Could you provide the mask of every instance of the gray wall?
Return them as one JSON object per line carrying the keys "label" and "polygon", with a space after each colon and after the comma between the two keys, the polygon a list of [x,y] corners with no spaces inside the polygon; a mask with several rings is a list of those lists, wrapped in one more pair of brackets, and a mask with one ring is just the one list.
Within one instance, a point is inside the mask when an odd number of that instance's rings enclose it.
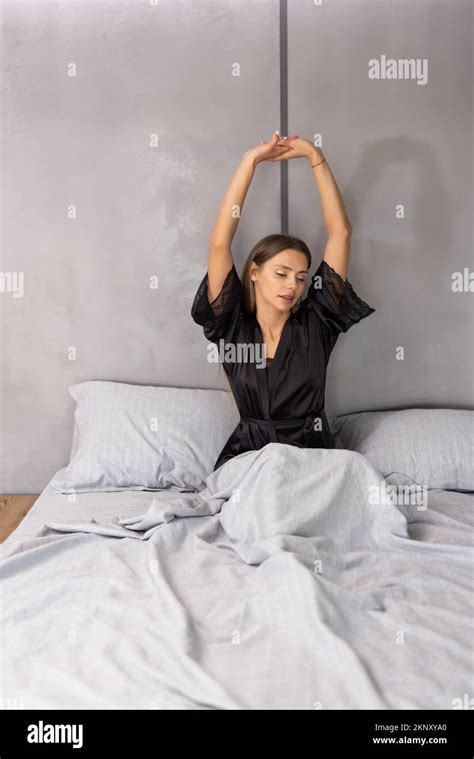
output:
{"label": "gray wall", "polygon": [[[311,139],[317,134],[340,187],[354,231],[349,278],[359,295],[378,310],[340,339],[331,358],[327,387],[328,415],[364,410],[424,406],[472,408],[472,293],[451,291],[451,276],[472,262],[472,185],[471,2],[397,2],[289,0],[286,37],[285,3],[270,1],[191,0],[148,2],[10,2],[2,1],[2,47],[1,272],[24,272],[23,298],[1,291],[1,493],[38,493],[69,457],[75,407],[66,387],[90,379],[189,387],[225,387],[221,371],[207,361],[207,342],[189,313],[194,293],[206,269],[208,240],[224,191],[243,151],[270,135],[275,127],[286,128],[286,103],[279,96],[288,89],[288,129]],[[281,229],[281,198],[288,197],[289,231],[304,238],[313,252],[313,267],[320,261],[326,240],[316,187],[308,164],[290,160],[285,171],[279,164],[260,164],[248,194],[233,248],[239,272],[255,240]],[[368,61],[380,57],[428,59],[428,81],[368,79]],[[396,204],[405,206],[405,219],[396,219]],[[404,361],[395,359],[398,346],[405,348]],[[152,276],[158,277],[158,290],[149,288]],[[234,63],[240,63],[240,76],[232,76]],[[68,76],[70,64],[76,64],[76,76]],[[159,147],[149,144],[156,133]]]}

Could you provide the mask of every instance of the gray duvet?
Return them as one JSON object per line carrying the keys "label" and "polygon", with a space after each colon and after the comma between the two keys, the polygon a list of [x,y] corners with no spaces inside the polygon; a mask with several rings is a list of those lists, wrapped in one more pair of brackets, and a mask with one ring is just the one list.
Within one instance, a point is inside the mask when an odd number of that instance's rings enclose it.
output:
{"label": "gray duvet", "polygon": [[[474,521],[464,522],[433,509],[405,503],[384,488],[385,482],[363,455],[346,450],[305,449],[271,443],[260,450],[241,454],[210,475],[201,493],[154,493],[150,507],[141,516],[121,514],[111,520],[47,522],[35,537],[3,548],[0,564],[1,612],[1,695],[7,708],[205,709],[462,709],[473,694],[473,555]],[[423,541],[414,537],[429,512],[430,530]]]}

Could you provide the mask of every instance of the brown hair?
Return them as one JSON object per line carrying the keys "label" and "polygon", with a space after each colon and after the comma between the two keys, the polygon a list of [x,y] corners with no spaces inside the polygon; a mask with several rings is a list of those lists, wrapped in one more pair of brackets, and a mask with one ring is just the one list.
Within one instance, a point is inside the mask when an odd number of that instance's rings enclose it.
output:
{"label": "brown hair", "polygon": [[[251,277],[251,264],[254,263],[259,266],[265,263],[282,251],[288,249],[296,250],[302,253],[306,256],[308,263],[308,270],[311,266],[311,253],[308,247],[304,241],[298,238],[292,236],[281,234],[271,234],[261,239],[253,248],[248,257],[243,270],[242,279],[242,285],[241,306],[243,311],[249,316],[255,314],[256,308],[255,287]],[[299,303],[292,308],[292,311],[297,310]]]}

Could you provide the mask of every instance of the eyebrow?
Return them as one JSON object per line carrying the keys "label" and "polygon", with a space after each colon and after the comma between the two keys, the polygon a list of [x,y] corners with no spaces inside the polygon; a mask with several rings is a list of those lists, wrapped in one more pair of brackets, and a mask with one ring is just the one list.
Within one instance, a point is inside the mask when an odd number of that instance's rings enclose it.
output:
{"label": "eyebrow", "polygon": [[[288,266],[284,265],[278,265],[274,268],[284,268],[289,270],[292,271],[292,268]],[[300,271],[296,273],[308,273],[308,270],[300,270]]]}

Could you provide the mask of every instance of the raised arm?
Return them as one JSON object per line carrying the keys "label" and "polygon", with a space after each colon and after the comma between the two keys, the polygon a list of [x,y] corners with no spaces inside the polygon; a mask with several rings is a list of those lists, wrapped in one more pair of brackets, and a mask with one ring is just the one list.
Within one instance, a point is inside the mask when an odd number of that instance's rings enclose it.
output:
{"label": "raised arm", "polygon": [[323,216],[328,234],[328,240],[324,251],[323,258],[343,279],[347,280],[350,254],[352,228],[345,209],[344,204],[335,179],[327,161],[319,148],[312,147],[308,157],[312,166],[312,170],[319,192]]}
{"label": "raised arm", "polygon": [[[298,138],[291,141],[288,152],[270,160],[277,161],[301,157],[308,159],[312,167],[312,171],[318,187],[323,215],[328,234],[328,241],[324,251],[323,258],[345,281],[347,278],[350,252],[352,228],[344,207],[343,201],[335,180],[327,161],[319,148],[314,147],[313,143],[303,138]],[[284,143],[280,141],[280,145]]]}
{"label": "raised arm", "polygon": [[245,198],[256,168],[256,161],[249,150],[243,156],[235,172],[225,193],[219,213],[213,227],[209,246],[208,267],[208,298],[210,303],[219,295],[226,277],[231,269],[233,264],[231,248],[231,243],[236,232]]}
{"label": "raised arm", "polygon": [[253,177],[257,164],[265,160],[270,160],[285,153],[289,148],[284,144],[277,146],[280,138],[276,131],[268,142],[261,142],[260,145],[245,152],[233,176],[227,189],[217,218],[212,229],[210,243],[208,261],[208,298],[211,303],[220,293],[225,280],[233,264],[231,245],[234,236],[236,232],[245,198]]}

